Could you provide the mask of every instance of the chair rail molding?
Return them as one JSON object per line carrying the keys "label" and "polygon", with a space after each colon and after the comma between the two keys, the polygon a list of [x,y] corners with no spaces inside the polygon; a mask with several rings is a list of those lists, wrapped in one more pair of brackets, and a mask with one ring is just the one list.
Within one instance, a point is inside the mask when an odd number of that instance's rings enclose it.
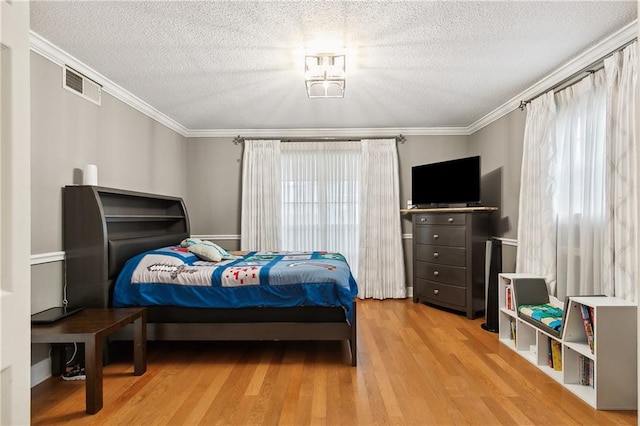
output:
{"label": "chair rail molding", "polygon": [[32,254],[30,258],[30,262],[32,266],[35,265],[54,262],[63,261],[65,260],[65,251],[57,251],[56,252],[52,252],[36,254]]}
{"label": "chair rail molding", "polygon": [[240,240],[241,238],[242,237],[238,234],[220,235],[207,235],[203,234],[201,235],[195,234],[197,235],[191,235],[192,238],[197,238],[207,240]]}

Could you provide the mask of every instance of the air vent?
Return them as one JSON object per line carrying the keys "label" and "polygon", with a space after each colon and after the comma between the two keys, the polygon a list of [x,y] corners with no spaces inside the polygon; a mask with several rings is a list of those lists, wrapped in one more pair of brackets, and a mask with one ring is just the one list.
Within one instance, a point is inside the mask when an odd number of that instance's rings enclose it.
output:
{"label": "air vent", "polygon": [[69,67],[65,66],[63,69],[63,87],[68,90],[98,105],[101,105],[101,86],[92,80],[81,74]]}

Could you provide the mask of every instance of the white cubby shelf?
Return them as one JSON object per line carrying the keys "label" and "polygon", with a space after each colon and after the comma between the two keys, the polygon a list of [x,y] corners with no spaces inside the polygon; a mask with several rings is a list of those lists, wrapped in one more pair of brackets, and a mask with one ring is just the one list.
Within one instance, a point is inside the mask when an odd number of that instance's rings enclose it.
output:
{"label": "white cubby shelf", "polygon": [[[600,410],[637,410],[637,304],[616,297],[594,296],[570,296],[561,336],[557,337],[519,318],[514,304],[514,309],[507,309],[507,289],[514,279],[539,277],[529,274],[501,273],[498,279],[499,327],[499,340],[591,406]],[[561,348],[562,364],[561,372],[549,367],[549,346],[551,339],[559,343]],[[589,345],[581,311],[582,306],[588,307],[592,314],[594,350]],[[592,363],[591,384],[580,384],[585,381],[584,370],[584,363]]]}

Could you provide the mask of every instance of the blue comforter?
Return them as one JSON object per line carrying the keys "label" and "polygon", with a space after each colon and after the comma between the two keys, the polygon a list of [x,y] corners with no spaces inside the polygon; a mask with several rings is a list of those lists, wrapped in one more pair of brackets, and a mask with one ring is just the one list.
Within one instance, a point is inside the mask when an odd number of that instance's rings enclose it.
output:
{"label": "blue comforter", "polygon": [[208,308],[327,306],[344,307],[348,321],[352,318],[353,300],[357,293],[357,285],[343,256],[337,253],[321,252],[250,252],[239,259],[216,263],[205,261],[177,246],[158,249],[143,253],[127,261],[116,282],[113,297],[113,307],[168,305],[173,306]]}

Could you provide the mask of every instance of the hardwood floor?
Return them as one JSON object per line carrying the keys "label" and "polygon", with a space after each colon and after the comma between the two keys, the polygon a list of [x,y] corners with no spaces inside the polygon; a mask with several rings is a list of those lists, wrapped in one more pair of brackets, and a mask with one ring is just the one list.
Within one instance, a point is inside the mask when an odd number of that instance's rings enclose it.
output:
{"label": "hardwood floor", "polygon": [[130,345],[119,344],[110,364],[104,368],[104,408],[95,415],[85,415],[84,382],[67,382],[53,377],[32,389],[32,424],[54,424],[261,425],[455,425],[470,424],[503,425],[614,424],[637,425],[637,411],[598,411],[591,408],[532,365],[499,343],[497,335],[481,329],[482,318],[471,321],[463,316],[407,300],[358,301],[358,368],[350,367],[348,350],[345,342],[148,342],[148,371],[142,376],[133,376]]}

